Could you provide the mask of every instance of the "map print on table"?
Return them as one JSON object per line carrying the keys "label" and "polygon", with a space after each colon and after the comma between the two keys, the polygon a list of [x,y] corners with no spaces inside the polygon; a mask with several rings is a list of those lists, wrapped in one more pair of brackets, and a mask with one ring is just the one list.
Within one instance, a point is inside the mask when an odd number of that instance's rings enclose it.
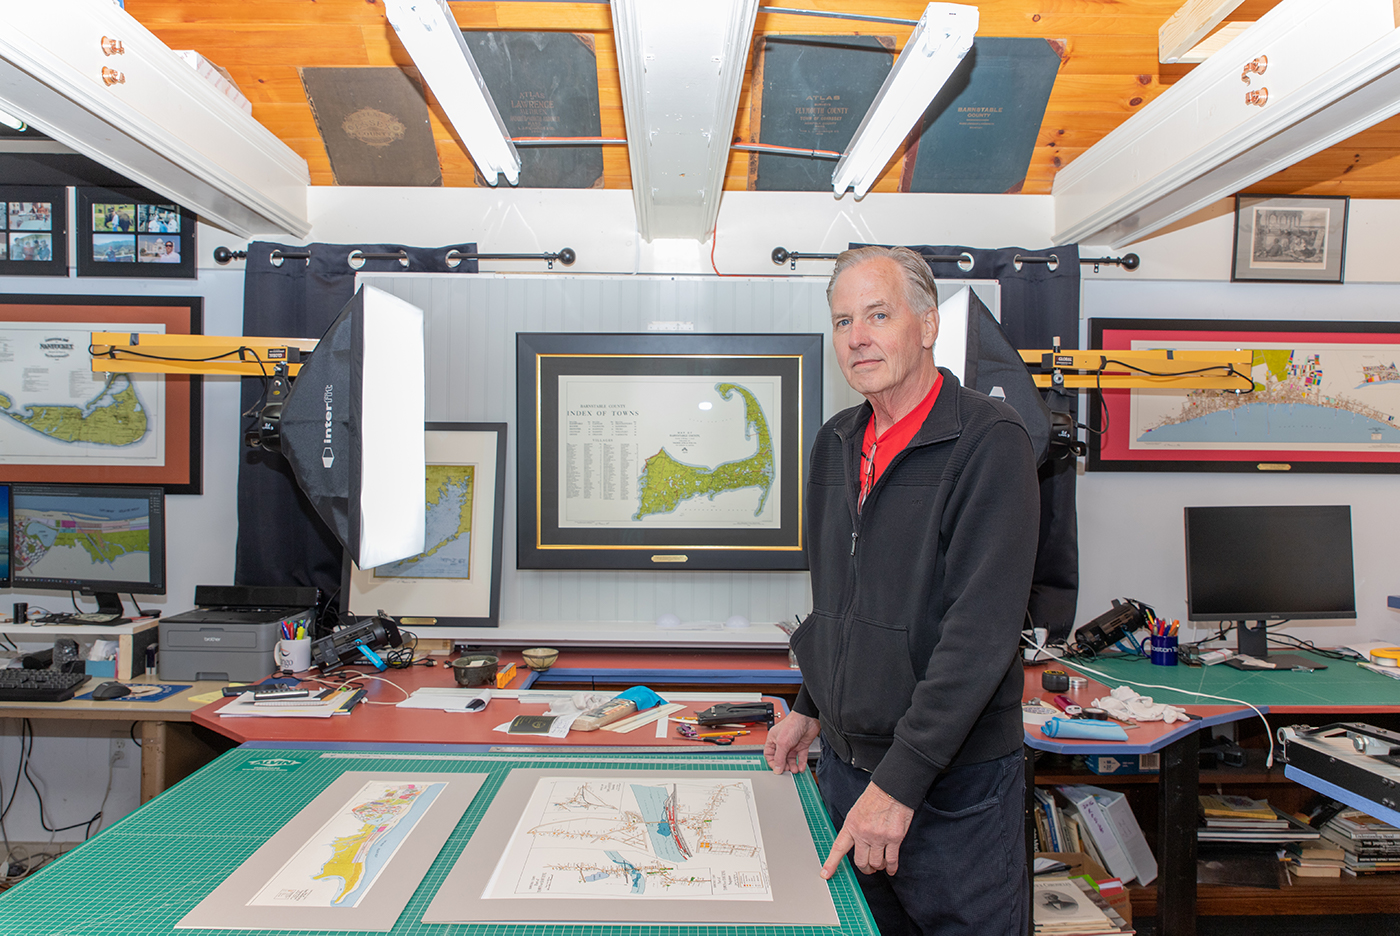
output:
{"label": "map print on table", "polygon": [[782,524],[775,504],[780,502],[781,377],[745,374],[741,382],[705,376],[661,376],[631,377],[574,375],[560,378],[558,469],[559,528],[605,527],[618,530],[663,527],[695,529],[735,528],[776,529]]}
{"label": "map print on table", "polygon": [[13,510],[14,538],[11,555],[14,569],[32,577],[72,580],[143,581],[150,576],[150,502],[144,497],[114,497],[86,501],[90,513],[78,514],[71,512],[71,498],[16,493]]}
{"label": "map print on table", "polygon": [[[92,372],[87,350],[92,327],[73,323],[0,322],[0,417],[0,464],[56,464],[164,466],[164,377],[156,374],[108,374]],[[104,323],[101,328],[122,331],[163,332],[162,325]]]}
{"label": "map print on table", "polygon": [[427,468],[426,484],[427,500],[425,550],[422,554],[374,568],[376,578],[432,578],[469,580],[471,576],[471,539],[474,495],[475,465],[451,465],[429,464]]}
{"label": "map print on table", "polygon": [[[1169,391],[1165,390],[1135,391],[1131,396],[1130,448],[1141,451],[1194,449],[1269,450],[1365,452],[1400,450],[1400,373],[1395,352],[1348,344],[1268,345],[1255,345],[1250,369],[1255,391],[1243,395],[1219,390]],[[1191,342],[1177,349],[1230,349],[1238,346],[1228,342]],[[1133,341],[1133,348],[1152,348],[1152,341]]]}
{"label": "map print on table", "polygon": [[592,898],[772,900],[772,890],[750,780],[743,778],[712,780],[681,777],[640,776],[619,778],[544,778],[539,781],[482,898],[490,899],[530,897],[551,898]]}
{"label": "map print on table", "polygon": [[361,903],[419,820],[447,784],[440,782],[422,783],[409,779],[393,778],[366,782],[277,872],[248,902],[248,906],[305,907],[355,907]]}

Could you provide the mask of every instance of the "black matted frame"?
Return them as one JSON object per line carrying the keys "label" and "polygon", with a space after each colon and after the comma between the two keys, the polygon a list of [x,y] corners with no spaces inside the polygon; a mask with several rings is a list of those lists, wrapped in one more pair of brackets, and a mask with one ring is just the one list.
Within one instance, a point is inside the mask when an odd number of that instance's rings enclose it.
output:
{"label": "black matted frame", "polygon": [[[430,637],[432,627],[499,627],[504,531],[507,424],[501,423],[430,422],[425,424],[425,450],[427,465],[474,466],[472,490],[472,525],[466,577],[412,577],[408,574],[380,575],[377,569],[361,570],[345,554],[342,583],[342,609],[357,615],[374,615],[379,608],[391,609],[406,628]],[[490,535],[478,540],[476,531],[481,530]]]}
{"label": "black matted frame", "polygon": [[[696,335],[518,333],[517,337],[518,475],[517,567],[555,569],[747,570],[805,570],[804,487],[810,445],[821,424],[822,351],[825,339],[821,334]],[[587,457],[577,446],[610,426],[615,415],[578,417],[589,425],[560,426],[561,389],[571,377],[609,381],[621,386],[625,403],[610,397],[612,407],[655,407],[666,385],[684,378],[713,389],[712,407],[748,407],[748,396],[721,387],[729,383],[743,389],[745,377],[763,383],[779,407],[776,435],[769,435],[775,457],[769,471],[777,483],[776,497],[767,497],[774,487],[717,485],[677,499],[670,512],[681,511],[689,502],[734,490],[761,490],[752,525],[660,526],[641,518],[643,491],[657,492],[644,487],[644,478],[664,449],[672,466],[684,460],[681,422],[659,447],[655,438],[639,439],[631,453],[597,451],[597,459],[634,460],[631,485],[625,468],[618,467],[613,492],[618,504],[635,503],[637,512],[629,519],[585,525],[560,521],[560,447],[566,431],[575,435],[575,468]],[[744,432],[754,431],[757,440],[754,455],[718,465],[683,465],[684,470],[696,470],[702,489],[717,469],[739,465],[761,454],[762,433],[745,412]],[[763,471],[761,460],[748,471]]]}
{"label": "black matted frame", "polygon": [[0,275],[36,275],[67,276],[67,189],[63,186],[0,185],[0,245]]}
{"label": "black matted frame", "polygon": [[[196,219],[193,214],[164,197],[143,188],[77,187],[75,219],[76,239],[76,270],[78,276],[124,277],[197,278],[196,256]],[[178,254],[178,262],[160,259],[169,255],[164,248],[168,242]],[[159,248],[159,255],[149,252]]]}
{"label": "black matted frame", "polygon": [[1347,196],[1263,195],[1237,195],[1235,199],[1235,232],[1231,280],[1235,282],[1302,282],[1342,284],[1344,277],[1345,253],[1349,200]]}

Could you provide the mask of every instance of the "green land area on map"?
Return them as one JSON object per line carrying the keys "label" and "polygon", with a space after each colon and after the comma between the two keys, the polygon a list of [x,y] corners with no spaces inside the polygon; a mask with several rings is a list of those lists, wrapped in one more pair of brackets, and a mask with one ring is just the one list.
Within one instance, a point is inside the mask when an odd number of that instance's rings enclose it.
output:
{"label": "green land area on map", "polygon": [[455,527],[450,527],[445,535],[440,535],[432,541],[431,546],[414,561],[420,561],[431,556],[444,546],[471,532],[473,493],[474,466],[428,465],[426,471],[427,511],[432,512],[443,508],[443,500],[456,501],[458,506],[455,519]]}
{"label": "green land area on map", "polygon": [[742,396],[745,407],[745,438],[752,438],[751,433],[758,435],[757,452],[743,460],[725,463],[713,468],[699,467],[678,462],[663,448],[646,460],[639,482],[640,496],[639,509],[632,519],[639,520],[648,515],[671,513],[685,500],[702,496],[713,499],[717,494],[752,487],[760,488],[761,494],[754,516],[762,513],[774,476],[774,457],[770,430],[761,406],[750,391],[736,384],[720,382],[715,388],[723,400],[731,400],[735,391]]}
{"label": "green land area on map", "polygon": [[87,443],[118,446],[130,445],[139,441],[145,436],[148,426],[147,415],[130,380],[121,375],[122,389],[113,393],[117,380],[98,397],[93,406],[87,407],[64,405],[33,405],[22,407],[23,412],[11,410],[12,399],[0,393],[0,410],[9,418],[60,442],[71,443]]}

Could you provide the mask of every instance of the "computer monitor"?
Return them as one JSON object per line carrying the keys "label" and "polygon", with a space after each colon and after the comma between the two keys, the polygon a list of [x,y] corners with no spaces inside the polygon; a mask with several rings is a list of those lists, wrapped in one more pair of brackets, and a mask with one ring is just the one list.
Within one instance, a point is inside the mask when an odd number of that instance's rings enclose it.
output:
{"label": "computer monitor", "polygon": [[1288,506],[1185,507],[1187,619],[1198,622],[1236,621],[1239,653],[1285,666],[1317,665],[1299,657],[1268,653],[1266,625],[1268,621],[1356,618],[1350,507],[1346,505]]}
{"label": "computer monitor", "polygon": [[159,487],[115,486],[76,484],[15,484],[10,485],[9,540],[12,554],[11,573],[13,588],[78,591],[97,598],[99,613],[122,615],[120,593],[165,594],[166,578],[164,491]]}
{"label": "computer monitor", "polygon": [[9,485],[0,483],[0,588],[10,588],[9,509]]}

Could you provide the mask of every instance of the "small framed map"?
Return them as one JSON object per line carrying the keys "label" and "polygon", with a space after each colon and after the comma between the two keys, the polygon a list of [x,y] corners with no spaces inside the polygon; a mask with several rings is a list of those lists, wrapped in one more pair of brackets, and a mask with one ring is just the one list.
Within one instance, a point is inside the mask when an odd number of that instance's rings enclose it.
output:
{"label": "small framed map", "polygon": [[1090,347],[1107,351],[1131,349],[1251,349],[1252,390],[1102,390],[1102,406],[1091,406],[1089,470],[1300,472],[1400,472],[1400,324],[1384,322],[1263,321],[1090,319]]}
{"label": "small framed map", "polygon": [[518,568],[611,568],[685,570],[806,569],[801,510],[806,459],[821,419],[821,356],[824,338],[817,334],[707,335],[569,334],[517,334],[518,473]]}
{"label": "small framed map", "polygon": [[89,350],[91,331],[202,334],[202,299],[197,297],[0,295],[0,471],[8,481],[162,485],[168,494],[199,494],[202,490],[202,376],[93,373]]}
{"label": "small framed map", "polygon": [[342,594],[346,595],[345,611],[373,616],[379,608],[392,608],[409,630],[438,626],[499,626],[499,615],[505,491],[506,423],[438,423],[425,424],[426,474],[426,549],[421,555],[364,571],[346,559]]}

